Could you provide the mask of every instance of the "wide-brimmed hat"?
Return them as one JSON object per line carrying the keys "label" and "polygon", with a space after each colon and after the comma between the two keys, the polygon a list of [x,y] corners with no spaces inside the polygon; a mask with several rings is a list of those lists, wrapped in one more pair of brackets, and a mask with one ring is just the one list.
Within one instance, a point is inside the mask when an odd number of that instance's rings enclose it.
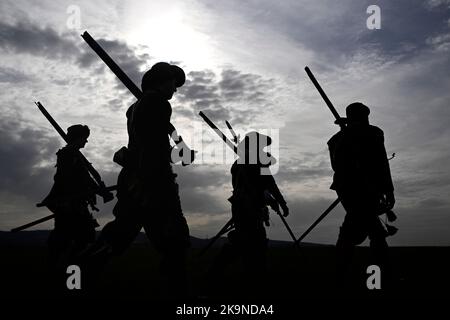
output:
{"label": "wide-brimmed hat", "polygon": [[268,136],[255,131],[251,131],[245,135],[243,139],[239,142],[237,146],[238,150],[238,154],[240,158],[245,159],[245,164],[257,164],[267,167],[275,164],[277,159],[270,154],[272,153],[262,150],[266,147],[272,144],[272,138]]}

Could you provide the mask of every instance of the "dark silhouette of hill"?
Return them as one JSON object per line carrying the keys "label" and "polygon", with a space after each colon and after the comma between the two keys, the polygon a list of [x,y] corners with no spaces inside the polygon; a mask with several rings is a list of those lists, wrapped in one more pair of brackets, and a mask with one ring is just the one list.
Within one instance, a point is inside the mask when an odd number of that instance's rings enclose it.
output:
{"label": "dark silhouette of hill", "polygon": [[[15,233],[4,231],[0,231],[0,245],[34,245],[41,246],[46,244],[50,231],[48,230],[32,230],[30,231],[23,231]],[[204,239],[191,236],[191,244],[192,248],[203,248],[211,240],[207,239]],[[269,247],[291,247],[293,242],[278,240],[269,240]],[[142,232],[135,238],[134,244],[140,244],[147,243],[149,238]],[[216,241],[213,247],[217,247],[223,245],[227,241],[226,237],[222,237]],[[305,242],[300,245],[311,247],[312,246],[326,246],[326,245]]]}
{"label": "dark silhouette of hill", "polygon": [[[280,241],[273,241],[268,252],[268,276],[262,280],[267,290],[262,293],[266,302],[295,301],[302,299],[334,299],[338,298],[377,299],[403,299],[407,298],[422,299],[444,299],[449,297],[450,276],[448,272],[450,268],[450,247],[393,247],[388,251],[395,267],[396,279],[389,291],[368,290],[366,286],[367,275],[366,268],[371,265],[369,247],[356,247],[350,278],[344,293],[335,291],[333,287],[335,256],[335,247],[323,245],[306,245],[300,251],[291,246],[290,242]],[[2,258],[0,272],[3,276],[1,297],[12,299],[56,299],[48,285],[47,248],[45,244],[49,231],[28,231],[20,233],[0,232],[0,254]],[[106,267],[93,293],[86,295],[91,299],[136,299],[157,300],[162,298],[158,289],[159,274],[158,269],[159,256],[142,233],[125,254],[115,258]],[[193,245],[189,253],[187,264],[192,293],[194,297],[204,297],[207,285],[205,275],[209,266],[219,251],[220,241],[199,259],[198,254],[208,240],[192,238]],[[225,283],[230,283],[219,291],[218,296],[205,296],[218,301],[224,301],[232,299],[236,301],[249,301],[249,297],[243,295],[244,289],[239,287],[240,261],[228,267],[225,277]]]}

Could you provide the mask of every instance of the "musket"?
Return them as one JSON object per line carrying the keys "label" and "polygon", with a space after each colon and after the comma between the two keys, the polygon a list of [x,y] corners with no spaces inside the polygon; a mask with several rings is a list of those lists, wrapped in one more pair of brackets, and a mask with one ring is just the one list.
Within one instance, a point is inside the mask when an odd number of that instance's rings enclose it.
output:
{"label": "musket", "polygon": [[220,237],[224,234],[232,230],[234,227],[233,219],[231,218],[222,228],[209,242],[202,250],[198,255],[197,257],[201,257]]}
{"label": "musket", "polygon": [[[36,220],[21,226],[14,228],[9,231],[14,232],[18,232],[31,227],[35,225],[39,224],[52,219],[55,217],[55,214],[52,214],[47,216]],[[117,186],[116,185],[112,186],[106,187],[106,191],[112,191],[117,190]],[[40,207],[44,205],[39,204],[36,206]]]}
{"label": "musket", "polygon": [[110,69],[137,99],[140,99],[142,95],[142,92],[135,84],[125,73],[114,61],[108,54],[92,37],[86,30],[81,36],[85,41]]}
{"label": "musket", "polygon": [[[228,146],[237,154],[238,153],[237,148],[237,146],[233,144],[219,128],[201,111],[200,110],[199,114],[202,118],[216,133],[225,143]],[[279,214],[279,216],[283,222],[289,233],[293,239],[296,244],[296,239],[292,232],[292,231],[287,222],[285,218],[282,214]]]}
{"label": "musket", "polygon": [[[142,96],[142,92],[136,85],[128,76],[117,64],[109,55],[86,30],[81,36],[85,41],[91,48],[109,68],[132,94],[139,100]],[[174,126],[170,122],[169,124],[168,133],[180,149],[185,148],[190,150],[184,142],[181,136],[179,136]],[[191,150],[190,160],[194,158],[195,151]],[[183,165],[187,165],[191,162],[182,162]]]}
{"label": "musket", "polygon": [[[111,201],[114,197],[110,192],[106,190],[106,186],[102,180],[100,175],[98,172],[78,149],[78,153],[82,160],[84,165],[93,178],[96,183],[99,190],[99,195],[103,197],[104,203]],[[48,112],[42,104],[38,101],[39,102],[35,102],[36,105],[42,113],[54,128],[60,135],[66,143],[68,143],[67,136],[64,131],[53,118]]]}

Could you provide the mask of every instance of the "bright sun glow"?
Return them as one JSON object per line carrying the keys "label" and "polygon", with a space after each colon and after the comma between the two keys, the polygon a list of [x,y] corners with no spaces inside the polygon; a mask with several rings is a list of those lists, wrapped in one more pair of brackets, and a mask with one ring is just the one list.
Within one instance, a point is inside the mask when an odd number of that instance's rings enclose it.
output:
{"label": "bright sun glow", "polygon": [[188,18],[185,13],[189,11],[184,10],[175,4],[173,5],[149,3],[143,4],[140,3],[139,6],[131,6],[132,10],[127,12],[127,25],[126,36],[128,41],[136,45],[144,45],[148,46],[148,53],[157,60],[166,61],[181,61],[187,65],[190,69],[195,69],[209,67],[213,69],[214,65],[212,49],[208,42],[208,36],[197,31],[190,25]]}

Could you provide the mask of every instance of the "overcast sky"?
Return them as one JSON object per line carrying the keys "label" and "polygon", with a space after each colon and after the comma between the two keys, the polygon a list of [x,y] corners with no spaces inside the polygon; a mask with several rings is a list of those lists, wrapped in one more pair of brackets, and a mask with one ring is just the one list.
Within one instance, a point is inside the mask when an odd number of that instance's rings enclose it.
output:
{"label": "overcast sky", "polygon": [[[57,150],[63,146],[62,140],[32,102],[40,100],[64,129],[75,123],[87,124],[91,129],[91,137],[83,152],[100,172],[108,185],[114,184],[120,168],[111,161],[113,153],[127,143],[125,111],[134,99],[89,48],[79,35],[87,29],[138,85],[144,71],[157,61],[175,62],[186,71],[187,81],[172,100],[173,122],[183,136],[193,144],[203,146],[196,165],[186,167],[176,166],[183,208],[193,237],[213,236],[230,217],[230,207],[227,199],[231,194],[230,164],[210,163],[207,156],[223,147],[221,141],[201,123],[198,113],[202,109],[225,131],[224,120],[229,120],[241,135],[252,129],[279,130],[279,168],[275,177],[292,211],[288,221],[297,235],[302,233],[337,196],[329,188],[332,177],[326,141],[338,130],[329,111],[303,70],[308,65],[342,115],[350,102],[360,101],[371,107],[371,122],[384,130],[388,154],[397,153],[391,167],[396,194],[399,233],[388,241],[393,245],[450,245],[450,175],[449,171],[450,105],[450,0],[434,0],[363,1],[357,0],[215,1],[211,0],[135,1],[5,1],[0,2],[0,230],[6,230],[49,214],[46,209],[35,207],[47,194],[52,184]],[[306,241],[331,244],[335,242],[344,213],[340,206],[309,235]],[[381,8],[381,30],[369,30],[365,21],[371,16],[365,11],[373,3]],[[290,239],[277,216],[272,216],[272,226],[267,230],[271,239]],[[112,204],[102,206],[98,217],[102,225],[112,219]],[[35,228],[53,228],[50,222]]]}

